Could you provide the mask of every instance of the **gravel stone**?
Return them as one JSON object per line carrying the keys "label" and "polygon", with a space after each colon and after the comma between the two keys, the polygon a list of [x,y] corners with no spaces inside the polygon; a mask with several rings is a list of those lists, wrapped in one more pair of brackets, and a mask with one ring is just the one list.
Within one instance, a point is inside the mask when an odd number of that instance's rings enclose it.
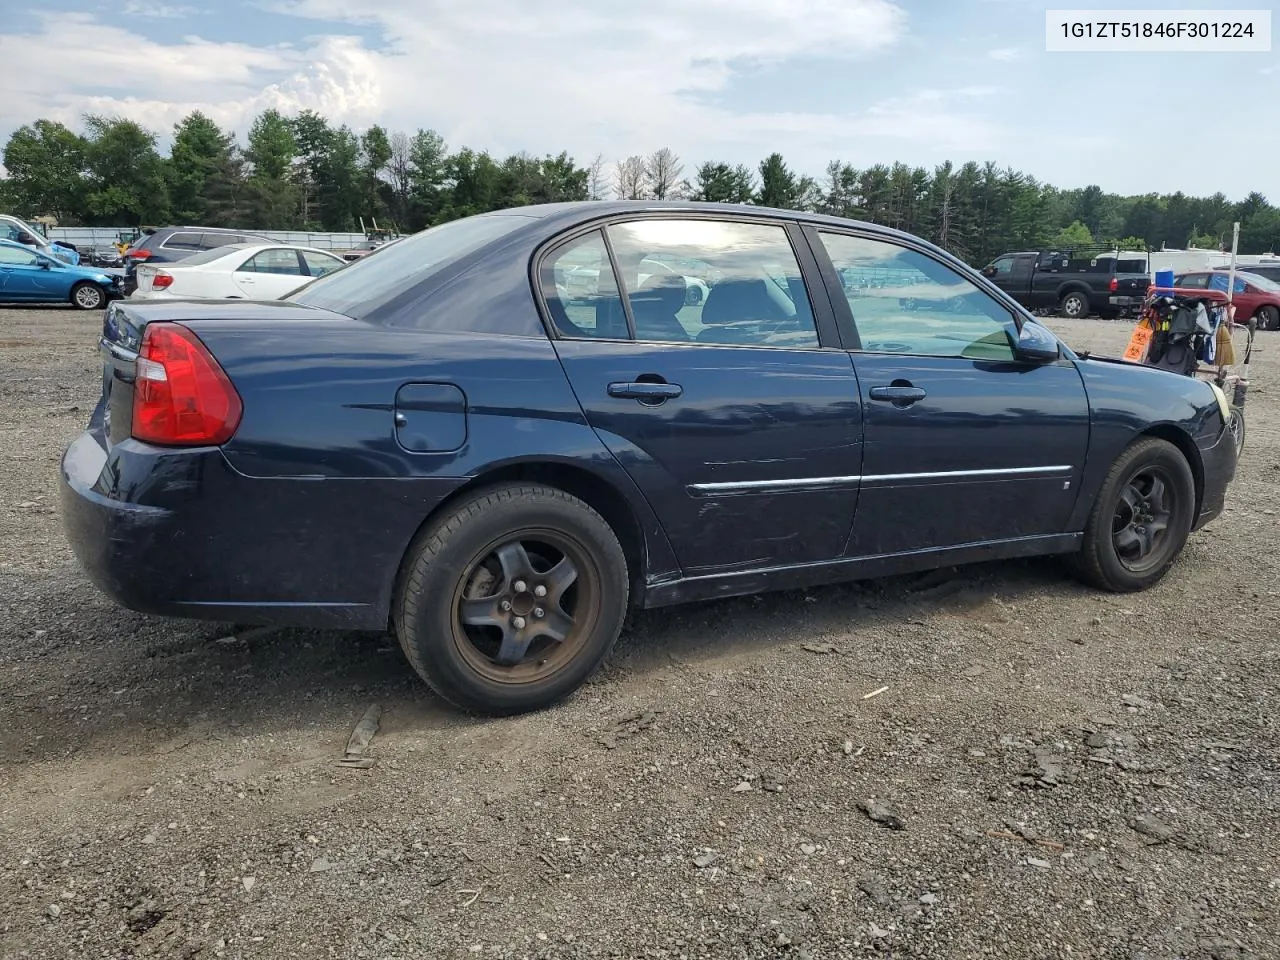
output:
{"label": "gravel stone", "polygon": [[[1280,333],[1259,333],[1251,367],[1247,443],[1224,515],[1190,541],[1163,584],[1122,598],[1075,585],[1052,559],[965,566],[928,581],[898,578],[636,613],[604,670],[556,709],[497,721],[463,716],[436,702],[385,636],[294,630],[250,634],[243,626],[141,616],[114,607],[79,572],[59,526],[56,482],[60,452],[81,431],[101,392],[100,317],[64,309],[0,308],[0,955],[7,957],[359,960],[478,957],[482,960],[684,960],[895,957],[940,960],[1089,957],[1265,959],[1280,941],[1277,723],[1272,705],[1279,701],[1280,544],[1273,517],[1280,466]],[[1047,320],[1073,347],[1120,354],[1131,323]],[[385,708],[368,771],[335,767],[354,724],[373,701]],[[881,831],[855,803],[889,795],[912,829]],[[1055,787],[1018,791],[1013,781],[1058,766]],[[814,655],[800,646],[827,642],[844,655]],[[1160,841],[1136,824],[1177,830]],[[893,696],[861,697],[888,684]]]}

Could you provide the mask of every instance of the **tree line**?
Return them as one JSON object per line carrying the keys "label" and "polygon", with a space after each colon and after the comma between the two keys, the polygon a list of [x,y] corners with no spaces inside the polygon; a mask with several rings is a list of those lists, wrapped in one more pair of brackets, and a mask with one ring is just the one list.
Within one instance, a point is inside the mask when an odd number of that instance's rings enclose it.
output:
{"label": "tree line", "polygon": [[374,220],[406,232],[482,212],[533,203],[595,199],[690,199],[753,204],[826,213],[875,222],[923,236],[976,265],[1006,251],[1116,243],[1126,249],[1229,246],[1232,222],[1241,221],[1240,253],[1275,252],[1280,245],[1280,211],[1256,191],[1234,203],[1221,193],[1198,198],[1181,193],[1121,196],[1095,186],[1064,190],[997,163],[943,163],[931,169],[897,162],[860,168],[835,160],[817,177],[796,171],[776,152],[755,166],[709,161],[688,168],[669,147],[606,164],[602,155],[582,166],[566,152],[538,158],[522,152],[503,158],[465,147],[453,151],[435,130],[389,131],[377,124],[359,132],[307,110],[291,118],[271,109],[255,117],[243,145],[202,112],[193,112],[175,125],[168,157],[161,154],[156,133],[129,119],[86,115],[80,132],[43,118],[12,133],[2,153],[7,176],[0,180],[0,209],[30,217],[52,215],[63,225],[143,225],[192,224],[271,230],[351,231]]}

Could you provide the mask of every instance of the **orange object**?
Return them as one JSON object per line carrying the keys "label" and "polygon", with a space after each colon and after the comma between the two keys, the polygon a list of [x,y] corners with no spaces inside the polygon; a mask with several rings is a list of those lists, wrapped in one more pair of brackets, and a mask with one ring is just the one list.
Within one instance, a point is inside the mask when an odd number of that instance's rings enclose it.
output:
{"label": "orange object", "polygon": [[1143,320],[1136,326],[1123,356],[1126,361],[1135,362],[1142,362],[1145,356],[1154,332]]}

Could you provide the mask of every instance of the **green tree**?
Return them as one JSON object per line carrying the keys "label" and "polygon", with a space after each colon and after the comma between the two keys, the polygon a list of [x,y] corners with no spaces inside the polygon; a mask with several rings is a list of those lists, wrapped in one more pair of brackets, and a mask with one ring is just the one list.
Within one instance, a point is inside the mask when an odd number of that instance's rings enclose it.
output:
{"label": "green tree", "polygon": [[3,164],[9,175],[5,181],[10,195],[4,207],[27,216],[51,215],[62,221],[79,219],[85,215],[87,188],[85,177],[88,145],[83,138],[58,122],[41,119],[30,125],[21,127],[12,134],[3,152]]}
{"label": "green tree", "polygon": [[755,192],[754,178],[749,168],[744,165],[732,166],[725,163],[705,162],[698,167],[690,198],[697,201],[741,204],[751,202]]}
{"label": "green tree", "polygon": [[1093,237],[1087,226],[1078,219],[1067,226],[1058,231],[1051,241],[1051,246],[1064,251],[1078,248],[1087,247],[1094,242]]}
{"label": "green tree", "polygon": [[776,208],[791,209],[795,207],[800,196],[800,183],[796,176],[786,164],[781,154],[774,152],[759,165],[760,179],[760,187],[755,199],[759,205]]}
{"label": "green tree", "polygon": [[161,224],[170,219],[165,172],[165,163],[156,150],[157,135],[130,120],[92,115],[85,118],[87,141],[86,159],[89,172],[85,220],[91,224],[139,226],[145,224]]}
{"label": "green tree", "polygon": [[281,230],[299,226],[301,191],[292,176],[298,152],[292,124],[276,110],[267,110],[258,116],[251,125],[244,154],[251,167],[246,188],[246,225],[269,230]]}
{"label": "green tree", "polygon": [[197,110],[175,125],[175,133],[167,169],[168,189],[172,216],[177,222],[215,226],[226,226],[236,223],[240,217],[243,198],[243,164],[235,145],[233,135],[220,129],[216,123]]}
{"label": "green tree", "polygon": [[413,229],[419,229],[435,222],[446,204],[445,191],[449,174],[450,157],[444,140],[435,130],[418,129],[409,146],[409,198]]}
{"label": "green tree", "polygon": [[375,217],[383,215],[389,209],[391,196],[389,186],[382,178],[388,167],[392,157],[392,149],[389,137],[385,129],[375,124],[360,137],[362,160],[361,174],[365,193],[364,205],[369,214]]}

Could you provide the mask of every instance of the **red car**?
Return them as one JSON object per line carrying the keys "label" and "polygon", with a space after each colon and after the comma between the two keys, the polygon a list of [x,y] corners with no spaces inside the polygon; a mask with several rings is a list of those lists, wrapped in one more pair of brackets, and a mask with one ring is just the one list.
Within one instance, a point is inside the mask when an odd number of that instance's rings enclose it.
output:
{"label": "red car", "polygon": [[[1232,301],[1236,306],[1236,323],[1244,323],[1256,318],[1258,330],[1280,330],[1280,284],[1254,273],[1239,270],[1235,273]],[[1174,276],[1174,283],[1176,288],[1217,290],[1226,293],[1230,273],[1226,270],[1191,272]]]}

